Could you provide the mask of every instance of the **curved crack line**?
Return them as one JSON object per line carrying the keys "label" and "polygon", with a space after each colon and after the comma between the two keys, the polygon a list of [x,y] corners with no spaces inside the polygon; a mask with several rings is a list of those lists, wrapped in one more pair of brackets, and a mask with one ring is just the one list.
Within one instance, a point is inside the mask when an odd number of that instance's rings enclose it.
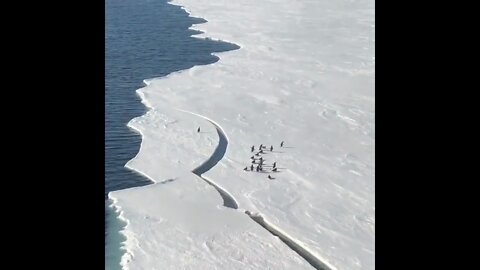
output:
{"label": "curved crack line", "polygon": [[[224,206],[229,208],[238,209],[238,204],[234,197],[224,189],[217,184],[202,175],[203,174],[215,166],[225,155],[228,143],[228,139],[223,129],[214,121],[202,115],[180,109],[177,110],[200,117],[210,122],[216,128],[219,139],[219,143],[210,157],[203,163],[192,171],[195,174],[217,190],[221,196],[224,202]],[[244,211],[244,213],[274,236],[278,237],[283,242],[293,251],[295,252],[304,259],[317,270],[334,270],[335,268],[324,262],[309,250],[299,241],[288,235],[276,226],[268,222],[259,214],[253,214],[249,211]]]}
{"label": "curved crack line", "polygon": [[210,122],[216,128],[219,139],[219,143],[210,157],[203,163],[192,171],[195,174],[217,190],[221,196],[224,202],[223,205],[230,208],[238,209],[238,204],[232,195],[208,178],[201,176],[215,166],[225,155],[228,143],[228,139],[225,133],[221,127],[217,123],[210,119],[202,115],[197,114],[192,112],[180,109],[177,110],[197,116],[202,118]]}
{"label": "curved crack line", "polygon": [[214,183],[209,179],[205,177],[201,176],[200,177],[216,189],[220,194],[224,202],[224,206],[227,207],[235,209],[238,209],[238,205],[236,201],[232,195],[231,195],[225,190]]}

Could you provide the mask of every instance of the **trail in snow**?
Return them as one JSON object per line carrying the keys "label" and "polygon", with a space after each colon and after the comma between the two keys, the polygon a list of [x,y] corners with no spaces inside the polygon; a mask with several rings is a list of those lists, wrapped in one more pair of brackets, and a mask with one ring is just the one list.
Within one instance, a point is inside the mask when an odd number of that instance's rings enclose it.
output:
{"label": "trail in snow", "polygon": [[[198,167],[191,171],[216,189],[220,194],[224,202],[224,206],[229,208],[238,209],[238,204],[234,197],[224,189],[209,179],[201,175],[215,166],[225,155],[228,143],[228,139],[221,126],[212,120],[204,116],[188,111],[177,109],[180,111],[192,114],[205,119],[215,126],[219,139],[219,143],[210,158]],[[249,211],[244,211],[251,219],[264,228],[273,235],[277,237],[281,240],[291,249],[304,259],[317,270],[330,270],[335,268],[328,265],[301,244],[301,242],[289,236],[276,226],[268,222],[259,214],[253,214]]]}

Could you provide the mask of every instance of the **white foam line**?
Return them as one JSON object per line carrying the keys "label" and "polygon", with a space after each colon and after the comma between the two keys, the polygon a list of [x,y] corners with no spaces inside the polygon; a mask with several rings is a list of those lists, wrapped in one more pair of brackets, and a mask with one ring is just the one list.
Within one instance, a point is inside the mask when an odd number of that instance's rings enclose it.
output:
{"label": "white foam line", "polygon": [[134,245],[139,241],[134,237],[133,233],[129,232],[128,229],[130,227],[130,223],[128,219],[124,216],[124,212],[119,204],[117,198],[111,197],[109,192],[108,197],[112,202],[109,207],[113,208],[115,213],[119,213],[118,214],[117,218],[127,224],[118,232],[125,237],[125,241],[121,242],[120,246],[120,250],[124,250],[125,252],[121,257],[120,264],[123,270],[129,270],[128,264],[134,256],[134,254],[132,250],[127,247]]}

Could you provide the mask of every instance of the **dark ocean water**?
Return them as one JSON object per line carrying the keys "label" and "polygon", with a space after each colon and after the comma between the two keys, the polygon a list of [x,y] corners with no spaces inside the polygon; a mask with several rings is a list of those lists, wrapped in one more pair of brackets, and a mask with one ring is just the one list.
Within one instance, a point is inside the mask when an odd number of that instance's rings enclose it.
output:
{"label": "dark ocean water", "polygon": [[145,178],[125,168],[125,163],[137,154],[142,137],[125,126],[131,119],[145,113],[146,109],[134,91],[141,87],[144,79],[163,76],[175,71],[190,68],[195,65],[209,64],[218,61],[217,57],[210,55],[211,53],[235,49],[239,47],[232,44],[202,39],[197,39],[190,36],[196,32],[188,29],[192,24],[206,22],[201,19],[188,17],[187,13],[179,7],[167,4],[167,0],[106,0],[105,68],[105,93],[106,97],[105,136],[105,186],[106,194],[111,191],[150,183]]}
{"label": "dark ocean water", "polygon": [[[105,166],[105,196],[111,191],[149,184],[149,180],[123,166],[138,153],[141,141],[141,136],[128,128],[127,124],[132,118],[137,117],[145,113],[146,109],[134,91],[143,86],[142,80],[167,75],[172,72],[190,68],[196,65],[203,65],[215,62],[219,59],[210,53],[239,49],[236,45],[204,39],[198,39],[190,36],[199,32],[188,29],[191,25],[206,22],[202,19],[189,17],[187,13],[178,6],[169,5],[166,0],[105,0],[106,15],[105,52]],[[106,211],[105,223],[106,227],[105,234],[107,239],[109,223],[115,222],[110,212]]]}

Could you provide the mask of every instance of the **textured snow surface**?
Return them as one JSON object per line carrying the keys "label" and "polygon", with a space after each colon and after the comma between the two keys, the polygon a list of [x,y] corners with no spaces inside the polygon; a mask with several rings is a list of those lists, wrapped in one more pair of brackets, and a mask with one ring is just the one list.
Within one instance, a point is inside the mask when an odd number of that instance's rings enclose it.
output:
{"label": "textured snow surface", "polygon": [[[127,252],[122,259],[123,269],[292,269],[313,268],[283,243],[249,218],[243,211],[259,214],[334,269],[375,269],[375,108],[374,1],[296,1],[276,0],[264,1],[242,0],[180,0],[172,3],[183,6],[192,16],[204,18],[209,22],[191,27],[206,32],[198,36],[229,41],[242,47],[238,50],[217,54],[221,60],[211,65],[199,66],[164,77],[147,81],[149,85],[137,91],[150,111],[128,124],[144,136],[140,152],[127,166],[149,177],[156,184],[111,193],[114,204],[128,224],[123,233],[128,237],[125,246]],[[226,191],[235,199],[239,209],[225,208],[218,192],[199,177],[190,173],[214,154],[220,140],[215,127],[209,120],[214,121],[223,131],[229,140],[225,155],[215,166],[203,175]],[[259,144],[275,147],[273,152],[267,151],[262,156],[265,160],[267,173],[247,172],[242,169],[250,163],[250,147],[254,144],[257,151]],[[272,162],[277,162],[278,172],[270,172]],[[269,181],[268,173],[276,179]]]}

